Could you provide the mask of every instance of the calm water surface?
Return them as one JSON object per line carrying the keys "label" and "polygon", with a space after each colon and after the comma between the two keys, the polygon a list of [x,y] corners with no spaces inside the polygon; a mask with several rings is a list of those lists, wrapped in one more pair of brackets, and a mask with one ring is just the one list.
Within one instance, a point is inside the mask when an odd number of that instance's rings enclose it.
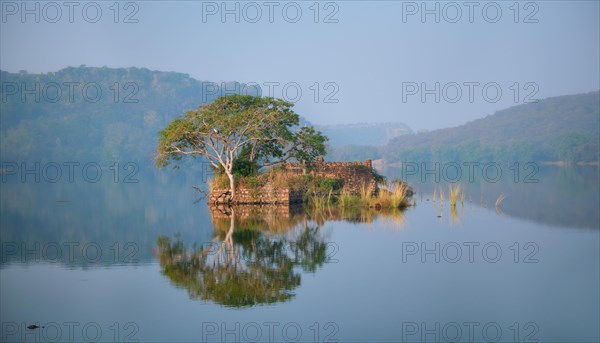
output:
{"label": "calm water surface", "polygon": [[[245,208],[210,210],[204,201],[194,203],[198,194],[192,189],[193,181],[168,177],[139,177],[140,183],[3,183],[1,192],[2,258],[0,267],[1,341],[37,341],[252,342],[330,342],[507,341],[599,342],[600,302],[598,195],[598,170],[594,168],[567,169],[551,168],[540,173],[538,184],[476,182],[466,185],[465,203],[453,210],[447,202],[433,201],[433,191],[448,187],[414,182],[416,205],[403,212],[345,211],[266,207],[258,210]],[[498,209],[493,203],[500,193],[507,195]],[[29,324],[43,327],[29,331]]]}

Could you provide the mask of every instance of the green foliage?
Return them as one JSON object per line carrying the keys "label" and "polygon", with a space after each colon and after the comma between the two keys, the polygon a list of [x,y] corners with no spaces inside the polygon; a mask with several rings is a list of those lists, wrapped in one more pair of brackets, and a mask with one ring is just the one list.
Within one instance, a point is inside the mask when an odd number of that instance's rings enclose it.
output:
{"label": "green foliage", "polygon": [[589,137],[576,132],[569,132],[560,136],[556,139],[555,148],[559,157],[561,161],[570,162],[574,162],[582,160],[586,155],[586,148],[587,150],[590,142]]}
{"label": "green foliage", "polygon": [[330,178],[321,176],[303,175],[302,178],[302,183],[305,191],[304,200],[309,202],[313,201],[318,198],[323,197],[328,197],[328,198],[332,195],[337,195],[341,194],[346,180],[339,178]]}
{"label": "green foliage", "polygon": [[288,179],[287,184],[290,189],[295,191],[298,190],[306,190],[307,188],[307,184],[309,184],[312,179],[313,179],[311,175],[298,175],[300,176],[293,177]]}
{"label": "green foliage", "polygon": [[372,173],[374,177],[375,181],[378,185],[383,184],[384,184],[387,182],[387,178],[384,176],[380,174],[374,169],[372,169]]}
{"label": "green foliage", "polygon": [[312,127],[304,126],[295,134],[294,141],[294,146],[291,150],[290,154],[296,161],[308,163],[314,162],[318,156],[325,155],[326,151],[325,144],[327,142],[328,138],[324,136],[321,132],[317,131]]}
{"label": "green foliage", "polygon": [[256,162],[245,159],[237,158],[239,159],[234,160],[233,167],[232,171],[234,175],[244,177],[254,175],[256,175],[258,171],[258,166]]}
{"label": "green foliage", "polygon": [[287,182],[285,175],[268,173],[266,177],[277,176],[269,181],[257,173],[262,166],[280,163],[293,159],[305,163],[312,162],[316,157],[325,153],[325,143],[328,139],[312,127],[303,127],[296,132],[291,129],[299,123],[299,116],[291,110],[292,103],[273,98],[236,95],[229,95],[217,99],[210,104],[204,105],[172,121],[160,134],[156,152],[156,165],[162,167],[174,161],[179,161],[184,156],[201,156],[207,159],[218,171],[227,174],[230,179],[230,191],[234,200],[236,184],[240,183],[250,188],[253,197],[260,194],[262,186],[268,184],[283,188]]}
{"label": "green foliage", "polygon": [[361,204],[360,197],[346,192],[344,192],[339,196],[338,201],[338,205],[342,208],[354,208],[361,207]]}
{"label": "green foliage", "polygon": [[290,246],[293,258],[293,263],[301,267],[304,271],[313,273],[329,259],[327,255],[327,243],[325,243],[319,235],[319,227],[307,227],[297,239]]}
{"label": "green foliage", "polygon": [[[231,241],[226,240],[217,233],[222,250],[216,250],[212,247],[188,250],[180,239],[172,240],[165,236],[159,236],[157,240],[161,270],[176,286],[186,288],[191,299],[208,300],[229,307],[242,307],[288,301],[294,296],[293,290],[300,285],[301,276],[296,269],[300,268],[308,272],[313,272],[329,260],[327,253],[327,244],[319,234],[318,228],[306,227],[296,239],[274,237],[254,228],[253,222],[244,226],[232,228]],[[242,260],[247,263],[232,262]]]}
{"label": "green foliage", "polygon": [[256,154],[263,154],[265,158],[273,156],[278,157],[283,154],[283,146],[293,140],[293,135],[289,128],[294,125],[298,124],[299,118],[291,109],[292,103],[268,97],[258,97],[242,95],[229,95],[218,98],[212,103],[200,106],[197,110],[188,111],[183,117],[176,118],[163,130],[159,134],[156,163],[160,167],[167,165],[172,161],[179,161],[183,155],[192,155],[203,156],[216,166],[221,165],[227,172],[231,172],[233,160],[237,157],[245,146],[252,145],[254,153],[250,153],[248,160],[253,162]]}
{"label": "green foliage", "polygon": [[243,177],[257,174],[259,168],[258,164],[254,161],[250,160],[251,151],[251,147],[249,145],[245,145],[241,150],[238,157],[234,161],[232,171],[234,175]]}
{"label": "green foliage", "polygon": [[335,191],[333,192],[339,191],[343,188],[344,184],[344,179],[336,178],[321,178],[319,186],[322,192]]}

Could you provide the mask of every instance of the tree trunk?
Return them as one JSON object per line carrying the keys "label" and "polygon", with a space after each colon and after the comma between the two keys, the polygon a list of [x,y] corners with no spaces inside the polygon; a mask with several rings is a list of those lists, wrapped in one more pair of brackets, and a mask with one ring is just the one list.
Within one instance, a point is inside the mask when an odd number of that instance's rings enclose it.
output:
{"label": "tree trunk", "polygon": [[234,207],[231,207],[230,222],[230,226],[229,230],[226,235],[221,244],[225,247],[224,252],[225,250],[225,254],[224,261],[225,259],[225,264],[229,264],[231,262],[229,258],[234,257],[237,263],[237,257],[235,253],[235,249],[233,240],[232,235],[233,235],[236,223],[235,222],[236,217],[235,216],[235,211]]}
{"label": "tree trunk", "polygon": [[235,184],[234,175],[230,172],[226,171],[226,173],[229,179],[230,183],[230,194],[231,192],[230,202],[234,200],[235,196]]}

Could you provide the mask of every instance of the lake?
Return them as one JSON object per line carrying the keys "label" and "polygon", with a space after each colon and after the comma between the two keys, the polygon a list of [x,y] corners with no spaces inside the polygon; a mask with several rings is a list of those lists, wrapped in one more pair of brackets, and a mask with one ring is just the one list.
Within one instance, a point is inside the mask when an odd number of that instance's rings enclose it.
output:
{"label": "lake", "polygon": [[[495,182],[479,177],[463,184],[465,200],[452,208],[447,200],[448,186],[443,180],[422,180],[419,174],[406,177],[400,168],[383,170],[388,178],[406,178],[415,190],[414,205],[403,211],[315,209],[276,206],[210,209],[192,185],[202,186],[202,177],[174,172],[142,171],[131,184],[107,176],[95,183],[76,177],[71,183],[66,177],[55,183],[20,179],[3,180],[0,198],[2,259],[0,264],[1,340],[5,342],[29,341],[176,342],[443,342],[596,342],[600,340],[600,273],[599,184],[597,167],[541,167],[529,181],[509,173]],[[505,199],[495,205],[501,193]]]}

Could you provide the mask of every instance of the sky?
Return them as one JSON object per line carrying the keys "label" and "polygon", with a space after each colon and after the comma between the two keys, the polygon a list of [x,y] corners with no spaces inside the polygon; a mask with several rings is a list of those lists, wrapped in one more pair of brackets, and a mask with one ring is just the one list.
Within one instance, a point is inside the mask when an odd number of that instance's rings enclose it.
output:
{"label": "sky", "polygon": [[264,94],[295,102],[295,111],[315,124],[344,124],[364,122],[402,122],[416,130],[430,130],[460,125],[509,107],[553,96],[600,90],[600,7],[598,1],[469,1],[465,2],[355,1],[244,1],[113,1],[79,2],[5,1],[0,2],[0,69],[11,72],[26,70],[31,73],[53,72],[69,66],[145,67],[152,70],[181,72],[199,80],[216,81],[236,81],[261,85]]}

